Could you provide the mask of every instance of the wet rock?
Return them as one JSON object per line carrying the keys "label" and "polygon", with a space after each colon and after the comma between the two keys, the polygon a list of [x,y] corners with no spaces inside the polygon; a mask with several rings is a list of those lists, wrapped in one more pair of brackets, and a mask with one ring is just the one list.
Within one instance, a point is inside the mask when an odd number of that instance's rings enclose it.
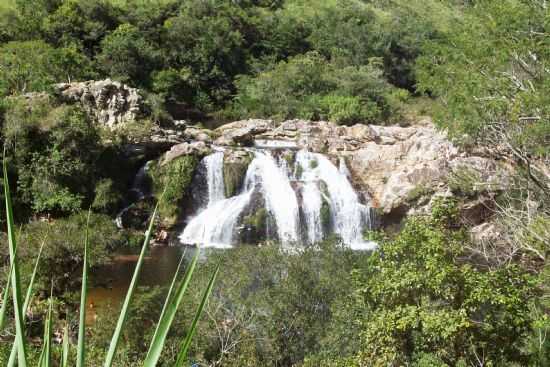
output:
{"label": "wet rock", "polygon": [[223,172],[225,188],[225,193],[226,197],[232,197],[240,192],[244,183],[248,167],[253,158],[252,153],[242,150],[229,150],[224,153],[224,161]]}

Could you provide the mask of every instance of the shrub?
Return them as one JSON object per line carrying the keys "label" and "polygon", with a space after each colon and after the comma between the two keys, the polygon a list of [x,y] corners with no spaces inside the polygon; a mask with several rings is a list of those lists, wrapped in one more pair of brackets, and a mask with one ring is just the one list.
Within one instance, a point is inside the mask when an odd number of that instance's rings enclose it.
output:
{"label": "shrub", "polygon": [[120,193],[116,188],[114,182],[110,179],[101,179],[97,184],[95,188],[95,196],[92,205],[92,209],[108,213],[113,213],[119,206],[122,200],[122,197]]}
{"label": "shrub", "polygon": [[417,364],[424,365],[434,357],[450,365],[475,363],[473,359],[475,355],[483,355],[486,363],[501,365],[511,362],[522,363],[526,360],[522,348],[522,342],[530,330],[532,319],[528,312],[529,304],[536,294],[531,276],[513,264],[494,269],[478,269],[463,261],[468,237],[461,231],[452,230],[449,226],[456,214],[455,207],[443,202],[436,205],[432,218],[411,217],[401,232],[393,240],[382,240],[378,251],[374,252],[361,276],[362,286],[358,289],[357,312],[361,312],[361,348],[356,358],[357,365]]}
{"label": "shrub", "polygon": [[238,92],[231,110],[237,117],[272,117],[279,120],[291,118],[326,119],[343,124],[362,122],[368,123],[396,118],[399,111],[402,96],[407,93],[392,88],[383,78],[380,63],[374,59],[367,65],[358,67],[344,66],[328,61],[317,53],[310,53],[292,58],[288,61],[282,61],[253,77],[243,77],[237,81]]}

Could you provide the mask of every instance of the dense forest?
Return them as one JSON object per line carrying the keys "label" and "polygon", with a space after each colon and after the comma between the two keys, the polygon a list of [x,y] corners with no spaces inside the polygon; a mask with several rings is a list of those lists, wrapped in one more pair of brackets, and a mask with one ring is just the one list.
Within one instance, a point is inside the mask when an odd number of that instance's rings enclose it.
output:
{"label": "dense forest", "polygon": [[[17,255],[23,285],[30,282],[37,254],[44,243],[26,322],[28,365],[38,365],[50,299],[51,303],[52,366],[61,366],[64,327],[71,345],[76,345],[85,231],[89,240],[88,256],[91,274],[121,251],[139,252],[145,227],[118,228],[113,219],[130,199],[128,188],[140,166],[151,157],[127,155],[130,145],[147,137],[154,128],[173,128],[176,120],[202,127],[217,127],[232,121],[251,118],[325,120],[344,126],[359,124],[410,126],[426,115],[465,154],[472,151],[513,168],[504,188],[491,196],[492,221],[500,228],[498,238],[481,244],[471,240],[469,224],[461,216],[461,203],[489,190],[468,173],[453,179],[451,196],[434,200],[430,213],[407,216],[399,225],[363,233],[378,244],[373,252],[351,251],[335,236],[291,254],[280,251],[277,244],[238,247],[204,256],[168,334],[158,365],[173,366],[213,270],[220,263],[220,274],[189,350],[187,365],[206,366],[420,366],[550,366],[550,4],[541,0],[0,0],[0,137],[11,190],[18,241]],[[85,109],[56,97],[55,84],[109,78],[141,90],[147,108],[143,117],[121,129],[111,130],[97,124]],[[139,287],[132,303],[113,366],[142,366],[169,284]],[[98,311],[97,318],[87,329],[86,366],[101,366],[115,326],[118,305]],[[6,285],[11,272],[5,211],[2,207],[0,241],[0,278],[3,313],[15,314]],[[154,187],[157,200],[164,187],[166,202],[160,206],[161,215],[173,214],[179,193],[172,191],[187,181],[172,171]],[[17,327],[11,318],[0,325],[0,362],[7,366]],[[177,169],[184,172],[192,161],[183,161]],[[70,348],[69,361],[76,359],[76,348]]]}

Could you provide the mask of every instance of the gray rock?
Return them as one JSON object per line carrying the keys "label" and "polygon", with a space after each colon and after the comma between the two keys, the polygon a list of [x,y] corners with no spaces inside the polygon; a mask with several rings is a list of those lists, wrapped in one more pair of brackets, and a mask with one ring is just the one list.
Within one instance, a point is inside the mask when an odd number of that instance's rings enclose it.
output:
{"label": "gray rock", "polygon": [[162,160],[161,165],[164,165],[170,162],[179,157],[189,155],[193,155],[199,158],[201,158],[211,153],[211,148],[201,141],[193,142],[190,143],[186,142],[172,146],[170,150],[166,152]]}
{"label": "gray rock", "polygon": [[252,119],[248,120],[244,120],[231,123],[223,126],[215,130],[215,133],[221,135],[215,142],[216,145],[234,146],[249,146],[253,145],[255,137],[260,134],[266,132],[274,126],[272,120],[257,120]]}
{"label": "gray rock", "polygon": [[79,102],[88,113],[98,122],[112,129],[116,128],[128,122],[134,121],[143,115],[143,99],[138,90],[118,82],[108,79],[103,80],[69,83],[61,83],[54,86],[56,92],[62,100],[71,103]]}

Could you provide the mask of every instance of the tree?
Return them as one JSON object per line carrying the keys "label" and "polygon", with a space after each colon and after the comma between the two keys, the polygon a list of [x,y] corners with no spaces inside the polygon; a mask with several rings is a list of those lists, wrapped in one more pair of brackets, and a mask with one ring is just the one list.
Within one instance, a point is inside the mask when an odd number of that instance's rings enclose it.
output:
{"label": "tree", "polygon": [[49,42],[57,47],[75,44],[82,48],[87,56],[90,57],[97,53],[100,42],[108,33],[116,28],[119,23],[118,19],[119,13],[118,9],[114,6],[112,1],[100,0],[72,0],[65,1],[53,12],[43,19],[42,26],[43,37]]}
{"label": "tree", "polygon": [[123,24],[103,39],[101,43],[101,52],[97,58],[103,70],[112,77],[131,84],[144,85],[147,83],[150,73],[159,62],[159,52],[144,38],[139,29],[129,24]]}
{"label": "tree", "polygon": [[50,85],[58,80],[62,75],[56,64],[56,53],[54,49],[42,41],[28,41],[24,42],[10,42],[0,47],[0,95],[4,96],[9,95],[34,91],[43,91],[49,88]]}
{"label": "tree", "polygon": [[424,49],[424,55],[418,59],[417,73],[420,89],[437,95],[444,106],[437,122],[451,132],[452,136],[460,140],[465,138],[487,147],[488,152],[499,158],[506,157],[524,169],[534,184],[550,194],[550,171],[548,167],[550,160],[550,72],[546,65],[550,53],[547,40],[549,32],[550,16],[545,1],[506,0],[502,1],[481,1],[468,8],[463,18],[446,37],[429,42]]}

